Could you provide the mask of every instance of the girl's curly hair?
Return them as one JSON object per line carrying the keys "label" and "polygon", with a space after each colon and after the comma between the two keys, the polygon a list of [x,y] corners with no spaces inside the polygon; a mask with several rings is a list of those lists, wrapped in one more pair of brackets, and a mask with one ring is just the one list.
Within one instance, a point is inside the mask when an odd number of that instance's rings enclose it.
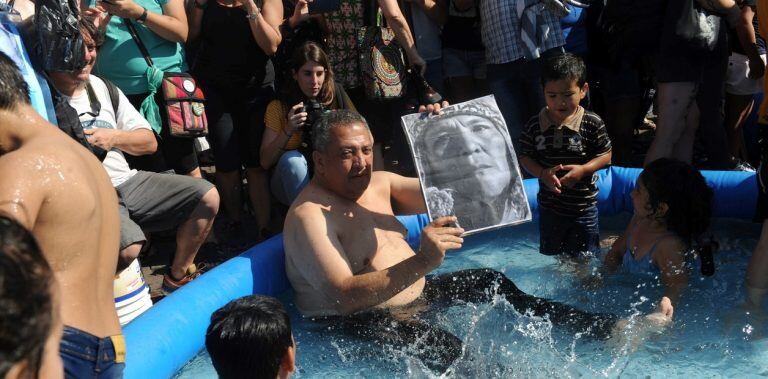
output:
{"label": "girl's curly hair", "polygon": [[647,190],[649,195],[649,210],[656,215],[662,202],[668,205],[668,210],[664,216],[656,216],[665,221],[668,228],[689,244],[697,238],[709,227],[711,215],[713,192],[699,171],[690,165],[675,159],[665,158],[660,158],[648,164],[640,175],[640,179]]}

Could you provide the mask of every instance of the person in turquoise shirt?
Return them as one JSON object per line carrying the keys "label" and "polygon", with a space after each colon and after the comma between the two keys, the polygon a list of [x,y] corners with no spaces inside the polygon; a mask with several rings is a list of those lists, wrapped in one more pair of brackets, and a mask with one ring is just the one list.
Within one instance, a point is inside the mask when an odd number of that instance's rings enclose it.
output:
{"label": "person in turquoise shirt", "polygon": [[[108,79],[118,86],[127,95],[143,94],[149,92],[146,72],[147,64],[138,49],[121,17],[131,19],[137,30],[138,35],[149,51],[153,61],[157,68],[165,72],[182,72],[188,70],[185,59],[182,43],[186,42],[187,35],[186,18],[183,11],[183,2],[179,0],[114,0],[115,4],[132,3],[127,7],[139,7],[134,11],[130,11],[125,15],[117,15],[110,18],[106,33],[105,40],[99,51],[100,57],[94,69],[97,74]],[[154,28],[150,22],[152,13],[160,18],[174,19],[164,15],[164,8],[173,8],[177,1],[182,10],[181,15],[169,23],[179,30],[162,30],[161,23],[156,23]],[[147,21],[142,24],[136,20],[142,15],[144,9],[148,10]],[[103,0],[102,5],[106,11],[110,4]],[[183,25],[172,25],[182,21]]]}
{"label": "person in turquoise shirt", "polygon": [[[127,157],[131,166],[140,170],[159,172],[172,170],[179,174],[201,177],[198,163],[192,139],[177,138],[170,135],[166,117],[163,111],[164,103],[158,87],[161,72],[182,72],[188,70],[182,45],[187,41],[188,29],[187,20],[183,0],[89,0],[91,7],[83,12],[85,16],[91,18],[102,27],[106,26],[105,40],[99,51],[101,57],[94,68],[96,74],[113,82],[124,92],[133,106],[141,110],[159,136],[158,140],[159,146],[157,153],[141,157]],[[150,70],[136,43],[129,33],[125,22],[130,22],[135,26],[138,36],[146,47],[158,72],[154,73]],[[153,98],[159,110],[159,118],[155,116]]]}

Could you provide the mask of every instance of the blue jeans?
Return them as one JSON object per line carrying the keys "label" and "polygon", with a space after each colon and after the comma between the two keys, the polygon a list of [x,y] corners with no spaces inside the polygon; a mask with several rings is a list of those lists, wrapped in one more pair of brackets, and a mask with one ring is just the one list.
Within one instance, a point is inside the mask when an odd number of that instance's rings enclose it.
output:
{"label": "blue jeans", "polygon": [[275,167],[271,180],[270,186],[273,195],[283,204],[290,206],[301,191],[309,183],[309,173],[306,159],[298,150],[290,150],[283,153]]}
{"label": "blue jeans", "polygon": [[547,255],[554,255],[565,254],[574,257],[584,256],[586,252],[595,255],[599,253],[599,232],[598,211],[596,206],[591,206],[582,216],[565,216],[548,209],[540,208],[540,253]]}
{"label": "blue jeans", "polygon": [[504,118],[514,146],[516,151],[519,151],[519,139],[523,128],[529,119],[538,113],[544,105],[543,91],[540,79],[540,59],[531,61],[519,60],[503,64],[487,64],[487,80],[489,88],[494,96]]}
{"label": "blue jeans", "polygon": [[125,343],[122,335],[100,338],[72,327],[65,326],[60,346],[60,355],[62,359],[66,378],[80,379],[85,378],[102,378],[107,379],[123,377],[123,371],[125,367]]}

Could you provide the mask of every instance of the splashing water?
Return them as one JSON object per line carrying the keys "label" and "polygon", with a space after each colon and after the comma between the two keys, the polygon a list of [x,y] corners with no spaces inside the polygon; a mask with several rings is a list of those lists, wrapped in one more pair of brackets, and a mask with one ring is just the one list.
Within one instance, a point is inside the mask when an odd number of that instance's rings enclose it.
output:
{"label": "splashing water", "polygon": [[[627,322],[618,329],[617,338],[602,341],[585,338],[552,324],[546,317],[537,317],[516,309],[500,295],[487,304],[460,304],[427,311],[421,318],[458,336],[463,342],[461,355],[444,374],[433,372],[416,357],[419,343],[398,349],[330,332],[324,327],[301,318],[291,303],[290,294],[283,298],[293,315],[294,335],[297,345],[297,377],[379,377],[438,378],[490,377],[538,378],[543,377],[661,377],[665,376],[720,377],[768,376],[768,323],[758,315],[740,310],[745,268],[759,232],[753,224],[730,221],[717,221],[715,228],[721,241],[721,250],[714,254],[718,272],[712,278],[693,274],[681,302],[675,309],[675,318],[671,326],[661,331],[650,327],[644,315],[653,310],[663,291],[658,278],[636,278],[621,274],[606,276],[599,287],[583,287],[572,271],[554,258],[538,254],[538,231],[536,225],[524,225],[467,238],[463,251],[450,253],[437,274],[469,268],[490,267],[503,272],[526,293],[567,303],[592,312],[612,312]],[[177,378],[216,378],[207,353],[202,352],[178,374]],[[601,218],[601,228],[623,229],[628,217]]]}

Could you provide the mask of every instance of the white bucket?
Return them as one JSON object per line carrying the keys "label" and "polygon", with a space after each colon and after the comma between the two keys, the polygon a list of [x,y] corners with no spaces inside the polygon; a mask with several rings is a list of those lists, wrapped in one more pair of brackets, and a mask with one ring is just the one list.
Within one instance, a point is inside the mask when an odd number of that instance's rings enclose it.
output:
{"label": "white bucket", "polygon": [[141,267],[138,259],[136,259],[125,269],[116,276],[114,282],[114,298],[117,314],[121,325],[125,325],[144,312],[152,306],[152,302],[149,293],[149,288],[146,283],[141,272]]}

